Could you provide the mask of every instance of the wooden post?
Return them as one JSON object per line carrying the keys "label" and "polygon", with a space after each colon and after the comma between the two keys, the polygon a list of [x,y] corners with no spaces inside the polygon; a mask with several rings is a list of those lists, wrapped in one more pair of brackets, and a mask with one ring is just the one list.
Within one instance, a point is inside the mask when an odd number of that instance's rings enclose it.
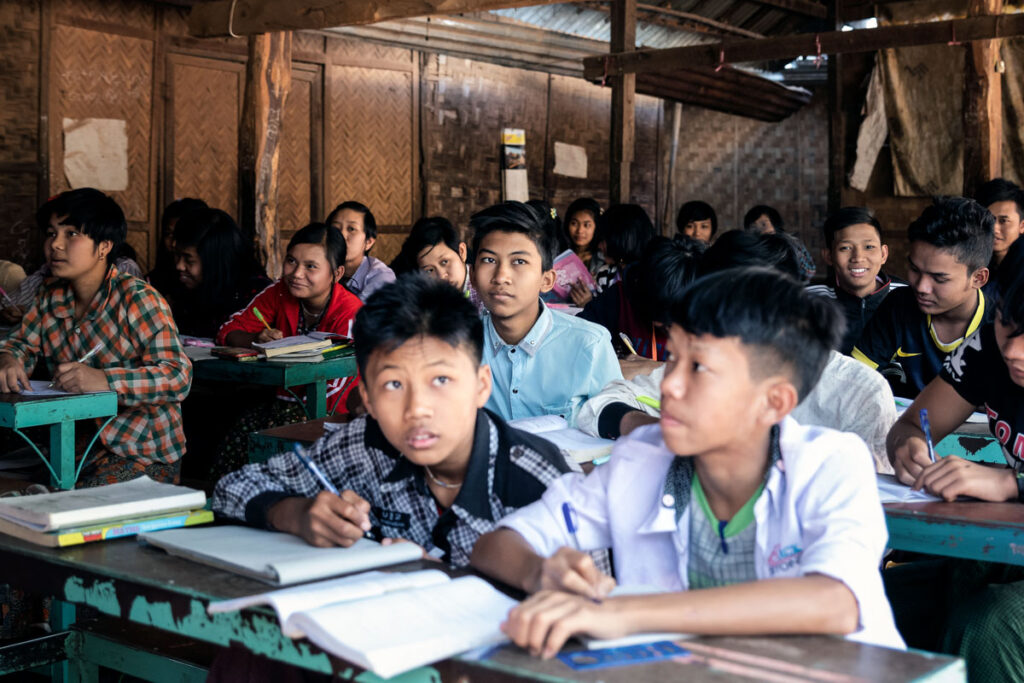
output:
{"label": "wooden post", "polygon": [[[634,153],[635,131],[635,97],[636,77],[634,73],[613,76],[610,80],[612,89],[609,186],[610,203],[625,203],[630,201],[630,171]],[[612,53],[635,51],[636,21],[636,0],[613,0],[611,7],[611,34],[610,49]]]}
{"label": "wooden post", "polygon": [[[964,196],[972,197],[983,182],[1002,175],[1002,103],[1001,74],[997,72],[996,66],[1000,58],[1000,39],[971,41],[966,47],[963,100],[964,152],[963,162],[964,180]],[[1004,0],[968,0],[968,17],[1002,14]]]}
{"label": "wooden post", "polygon": [[279,149],[284,105],[291,85],[291,31],[249,36],[248,57],[239,147],[240,226],[255,237],[257,247],[265,262],[268,275],[274,279],[280,275],[282,261],[278,220],[278,187]]}

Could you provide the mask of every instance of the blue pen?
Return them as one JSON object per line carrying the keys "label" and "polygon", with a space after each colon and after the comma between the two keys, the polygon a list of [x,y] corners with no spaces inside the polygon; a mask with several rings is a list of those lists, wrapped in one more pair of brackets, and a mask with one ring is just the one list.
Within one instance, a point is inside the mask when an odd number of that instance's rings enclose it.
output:
{"label": "blue pen", "polygon": [[[574,549],[578,551],[583,552],[577,535],[578,527],[578,520],[577,513],[573,505],[569,502],[562,503],[562,511],[567,530],[572,538]],[[590,600],[597,604],[601,604],[602,600],[595,598],[590,598]]]}
{"label": "blue pen", "polygon": [[932,463],[936,462],[933,442],[928,417],[927,409],[921,409],[919,413],[920,424],[926,438],[929,457]]}
{"label": "blue pen", "polygon": [[[314,462],[307,457],[303,448],[297,441],[293,445],[293,452],[297,458],[306,468],[320,483],[324,489],[335,495],[340,495],[337,489],[326,477]],[[382,536],[377,529],[371,528],[372,529],[364,532],[364,537],[370,540],[379,541]]]}

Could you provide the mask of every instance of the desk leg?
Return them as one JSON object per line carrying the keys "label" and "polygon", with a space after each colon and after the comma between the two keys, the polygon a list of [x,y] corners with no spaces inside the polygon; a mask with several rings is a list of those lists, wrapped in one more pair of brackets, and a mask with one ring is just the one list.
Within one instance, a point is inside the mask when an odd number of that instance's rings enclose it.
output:
{"label": "desk leg", "polygon": [[327,413],[326,387],[327,383],[326,380],[319,380],[309,386],[307,390],[307,413],[310,419],[317,419],[326,417]]}
{"label": "desk leg", "polygon": [[[62,601],[54,598],[51,604],[50,622],[51,630],[55,633],[61,633],[69,630],[76,620],[76,608],[74,604]],[[55,683],[78,683],[82,680],[79,674],[79,668],[68,659],[62,662],[52,665],[51,670],[51,681]]]}
{"label": "desk leg", "polygon": [[56,423],[50,426],[50,435],[49,444],[51,465],[58,478],[53,481],[53,485],[60,489],[65,490],[73,488],[75,483],[75,429],[74,422],[69,420]]}

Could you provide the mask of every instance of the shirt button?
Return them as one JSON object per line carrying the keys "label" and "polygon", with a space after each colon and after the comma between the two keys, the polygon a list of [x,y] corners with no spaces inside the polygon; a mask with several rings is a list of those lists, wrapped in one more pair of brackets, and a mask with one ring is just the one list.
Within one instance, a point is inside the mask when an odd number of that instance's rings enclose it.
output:
{"label": "shirt button", "polygon": [[510,353],[515,353],[516,351],[516,347],[515,349],[514,347],[510,349]]}
{"label": "shirt button", "polygon": [[662,505],[669,508],[674,507],[675,503],[674,497],[670,494],[665,494],[662,498]]}
{"label": "shirt button", "polygon": [[514,394],[516,394],[518,393],[518,389],[512,389],[512,393]]}

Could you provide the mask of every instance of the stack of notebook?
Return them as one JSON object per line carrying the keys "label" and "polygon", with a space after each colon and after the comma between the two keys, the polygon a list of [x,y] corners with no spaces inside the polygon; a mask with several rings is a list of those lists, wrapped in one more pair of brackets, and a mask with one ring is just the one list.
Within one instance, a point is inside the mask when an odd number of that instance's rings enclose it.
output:
{"label": "stack of notebook", "polygon": [[212,521],[213,513],[203,509],[207,499],[204,491],[156,482],[144,476],[132,481],[105,486],[44,494],[0,499],[0,532],[48,547],[60,547],[135,535],[140,533],[200,524]]}
{"label": "stack of notebook", "polygon": [[300,335],[287,337],[263,343],[254,343],[253,347],[258,350],[269,360],[291,362],[316,362],[341,355],[350,349],[350,344],[345,340],[332,338],[312,333],[308,335]]}

